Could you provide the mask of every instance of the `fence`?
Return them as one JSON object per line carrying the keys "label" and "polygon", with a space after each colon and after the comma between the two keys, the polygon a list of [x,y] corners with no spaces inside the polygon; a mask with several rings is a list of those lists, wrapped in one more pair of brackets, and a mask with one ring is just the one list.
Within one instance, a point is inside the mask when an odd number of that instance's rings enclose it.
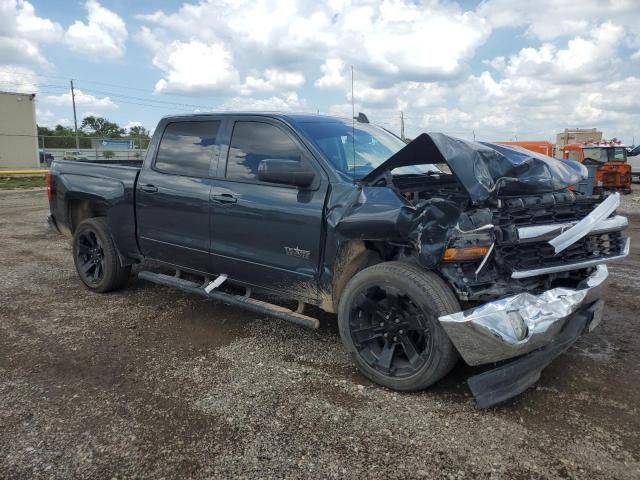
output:
{"label": "fence", "polygon": [[149,142],[149,138],[131,137],[111,138],[83,136],[79,138],[80,149],[77,149],[75,137],[61,136],[38,136],[41,161],[47,159],[51,161],[51,156],[56,160],[111,160],[115,161],[124,160],[136,160],[143,159]]}
{"label": "fence", "polygon": [[92,161],[99,160],[104,161],[143,160],[150,140],[146,137],[128,137],[114,138],[79,136],[79,142],[80,148],[76,148],[76,140],[74,136],[50,136],[16,135],[0,132],[0,170],[11,168],[31,168],[48,165],[54,160],[87,160]]}
{"label": "fence", "polygon": [[143,160],[147,150],[138,149],[118,150],[84,149],[77,150],[73,149],[41,149],[41,163],[45,163],[49,164],[54,160],[87,160],[91,161],[96,160],[104,161],[139,160]]}

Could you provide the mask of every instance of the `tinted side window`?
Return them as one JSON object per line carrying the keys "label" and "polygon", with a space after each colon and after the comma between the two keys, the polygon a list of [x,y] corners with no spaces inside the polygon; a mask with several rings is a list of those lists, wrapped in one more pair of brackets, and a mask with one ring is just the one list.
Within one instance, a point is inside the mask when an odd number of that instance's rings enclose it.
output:
{"label": "tinted side window", "polygon": [[220,121],[192,122],[171,122],[166,128],[161,139],[155,164],[156,169],[167,173],[198,177],[208,177],[210,164],[217,151],[216,138],[220,125]]}
{"label": "tinted side window", "polygon": [[279,128],[270,124],[258,122],[236,122],[233,131],[226,171],[226,178],[250,180],[257,180],[258,166],[261,160],[269,158],[301,160],[301,152],[291,138]]}

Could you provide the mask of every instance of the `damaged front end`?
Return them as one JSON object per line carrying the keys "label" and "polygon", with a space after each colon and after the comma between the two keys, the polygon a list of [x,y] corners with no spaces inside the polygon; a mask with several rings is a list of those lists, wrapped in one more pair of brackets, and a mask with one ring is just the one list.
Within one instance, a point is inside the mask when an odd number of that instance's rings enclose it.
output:
{"label": "damaged front end", "polygon": [[[357,198],[345,199],[329,211],[330,226],[338,241],[355,237],[368,240],[383,240],[399,249],[402,255],[443,277],[457,294],[464,310],[438,319],[467,364],[478,365],[507,362],[497,369],[471,378],[468,382],[481,407],[487,407],[521,392],[538,379],[541,369],[572,344],[585,329],[595,327],[602,314],[602,292],[607,280],[606,263],[624,258],[629,253],[629,240],[622,235],[628,220],[614,213],[620,201],[617,193],[605,198],[578,196],[567,188],[585,178],[582,166],[510,147],[466,142],[440,134],[422,134],[361,180]],[[441,170],[422,173],[404,173],[402,167],[436,164]]]}

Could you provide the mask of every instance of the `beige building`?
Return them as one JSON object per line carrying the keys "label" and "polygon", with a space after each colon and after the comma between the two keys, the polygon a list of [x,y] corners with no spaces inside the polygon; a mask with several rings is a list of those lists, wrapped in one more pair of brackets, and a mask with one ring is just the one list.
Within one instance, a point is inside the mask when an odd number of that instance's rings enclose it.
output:
{"label": "beige building", "polygon": [[561,152],[561,148],[568,144],[575,143],[579,143],[600,142],[602,139],[602,132],[597,130],[596,128],[586,129],[565,129],[564,132],[558,133],[556,139],[556,152]]}
{"label": "beige building", "polygon": [[4,92],[0,92],[0,170],[15,169],[25,169],[39,167],[39,159],[35,110],[35,94],[24,94]]}

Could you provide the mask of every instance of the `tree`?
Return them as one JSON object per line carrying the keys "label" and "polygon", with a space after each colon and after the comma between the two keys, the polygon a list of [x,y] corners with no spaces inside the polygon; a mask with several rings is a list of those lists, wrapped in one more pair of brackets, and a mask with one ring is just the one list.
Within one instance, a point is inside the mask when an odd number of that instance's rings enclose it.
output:
{"label": "tree", "polygon": [[145,127],[141,126],[133,126],[128,129],[129,136],[133,138],[135,147],[143,149],[147,148],[150,141],[150,132]]}
{"label": "tree", "polygon": [[[57,124],[54,128],[50,128],[41,126],[37,126],[39,146],[44,149],[59,148],[75,149],[76,145],[75,140],[75,133],[74,129]],[[91,148],[91,141],[84,132],[79,131],[80,148]]]}
{"label": "tree", "polygon": [[92,115],[86,117],[82,120],[81,127],[83,130],[87,129],[94,135],[92,136],[111,138],[121,138],[125,133],[125,129],[120,127],[117,123],[111,122],[107,119],[102,117],[96,117]]}

